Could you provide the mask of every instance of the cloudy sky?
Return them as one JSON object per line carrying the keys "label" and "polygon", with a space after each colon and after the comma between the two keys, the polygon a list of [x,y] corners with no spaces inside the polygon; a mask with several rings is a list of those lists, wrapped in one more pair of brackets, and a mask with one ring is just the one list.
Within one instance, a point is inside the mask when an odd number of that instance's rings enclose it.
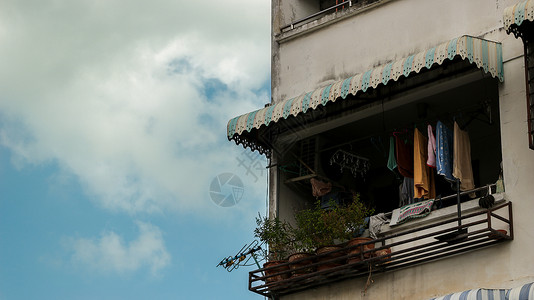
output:
{"label": "cloudy sky", "polygon": [[[266,213],[266,159],[226,140],[226,124],[230,118],[261,107],[270,100],[270,0],[145,1],[91,0],[1,0],[0,7],[0,299],[263,299],[247,290],[248,272],[254,267],[242,267],[229,273],[216,264],[225,257],[232,255],[253,239],[254,217]],[[243,195],[235,205],[217,205],[210,196],[213,180],[227,172],[242,180]],[[227,184],[219,194],[231,194]]]}

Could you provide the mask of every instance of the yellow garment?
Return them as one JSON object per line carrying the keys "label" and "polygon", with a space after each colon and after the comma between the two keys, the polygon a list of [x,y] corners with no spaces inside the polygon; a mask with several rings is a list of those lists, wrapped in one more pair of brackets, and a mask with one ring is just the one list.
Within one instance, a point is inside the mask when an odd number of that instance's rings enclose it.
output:
{"label": "yellow garment", "polygon": [[418,198],[431,199],[435,198],[435,184],[433,170],[426,165],[427,160],[428,142],[427,138],[416,128],[414,132],[414,198]]}
{"label": "yellow garment", "polygon": [[455,121],[454,126],[454,138],[453,167],[453,171],[452,176],[460,180],[460,190],[463,191],[474,189],[474,183],[472,167],[471,161],[471,157],[470,142],[468,132],[461,130],[457,123]]}

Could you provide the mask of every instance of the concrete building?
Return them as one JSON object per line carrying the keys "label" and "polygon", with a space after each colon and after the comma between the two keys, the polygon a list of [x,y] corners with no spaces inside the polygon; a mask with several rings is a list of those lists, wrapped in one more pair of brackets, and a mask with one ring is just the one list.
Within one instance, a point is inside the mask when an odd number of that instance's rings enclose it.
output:
{"label": "concrete building", "polygon": [[[261,278],[261,272],[251,272],[250,290],[267,296],[282,299],[431,299],[453,294],[452,299],[495,299],[534,299],[534,257],[530,252],[534,247],[534,41],[534,1],[502,0],[348,0],[272,0],[272,99],[270,105],[228,121],[228,139],[270,157],[269,215],[293,222],[294,212],[309,207],[315,202],[310,181],[313,177],[333,185],[332,192],[358,192],[362,201],[388,220],[373,228],[374,249],[389,249],[391,255],[364,259],[356,266],[345,265],[303,277],[292,277],[267,285]],[[431,212],[423,217],[396,223],[401,206],[420,203],[415,200],[403,200],[402,186],[407,177],[396,168],[389,168],[391,139],[398,154],[398,140],[412,146],[416,129],[429,138],[428,124],[435,130],[438,121],[452,131],[455,124],[468,134],[472,174],[470,187],[462,188],[461,205],[457,205],[458,197],[455,184],[450,184],[433,168],[427,169],[435,176],[434,195],[419,198],[430,201]],[[491,193],[496,202],[489,210],[480,206],[480,199]]]}

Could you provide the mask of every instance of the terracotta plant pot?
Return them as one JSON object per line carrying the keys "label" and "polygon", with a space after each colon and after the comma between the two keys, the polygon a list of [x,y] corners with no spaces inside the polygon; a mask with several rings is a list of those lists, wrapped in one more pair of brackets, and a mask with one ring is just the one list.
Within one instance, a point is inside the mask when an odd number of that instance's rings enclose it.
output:
{"label": "terracotta plant pot", "polygon": [[[289,278],[291,274],[290,272],[283,273],[281,274],[276,274],[279,273],[290,270],[289,269],[289,265],[282,265],[284,266],[275,267],[275,268],[264,271],[264,273],[266,277],[265,281],[268,283],[274,282]],[[263,264],[263,268],[273,267],[282,264],[286,263],[288,261],[281,260],[279,261],[270,261]],[[270,275],[275,275],[273,276]],[[266,276],[271,276],[269,277]]]}
{"label": "terracotta plant pot", "polygon": [[[498,239],[502,239],[503,237],[500,235],[496,233],[493,233],[489,235],[490,238],[498,240]],[[503,235],[507,235],[507,231],[502,229],[498,229],[500,230],[495,230],[499,233]]]}
{"label": "terracotta plant pot", "polygon": [[[313,267],[311,267],[300,269],[298,268],[304,267],[306,266],[314,263],[314,260],[315,254],[311,253],[295,253],[291,255],[290,255],[288,259],[290,263],[289,267],[292,271],[292,276],[290,277],[295,277],[303,274],[307,274],[315,271]],[[302,258],[302,261],[298,261],[301,260]]]}
{"label": "terracotta plant pot", "polygon": [[[354,247],[356,248],[351,248],[349,251],[349,255],[356,255],[350,258],[346,261],[350,264],[355,263],[361,261],[360,251],[362,247]],[[372,239],[370,238],[366,238],[358,237],[360,238],[355,238],[349,241],[347,245],[349,248],[366,242],[372,241]],[[374,249],[374,244],[368,244],[363,246],[363,252]],[[372,256],[372,252],[367,252],[369,253],[364,253],[364,258],[368,258]]]}
{"label": "terracotta plant pot", "polygon": [[[321,247],[316,250],[317,258],[318,262],[321,262],[330,260],[344,256],[346,253],[341,246],[325,246]],[[320,264],[317,267],[317,271],[321,271],[327,269],[335,267],[340,266],[342,265],[343,261],[339,260],[337,261]],[[332,251],[337,251],[333,253],[326,254],[324,254]],[[338,251],[335,250],[340,250]]]}
{"label": "terracotta plant pot", "polygon": [[[389,248],[385,248],[387,249],[383,249],[377,250],[372,254],[376,257],[381,257],[379,261],[385,260],[383,261],[387,261],[384,263],[388,263],[390,261],[388,261],[391,257],[391,249]],[[384,256],[382,257],[380,256]]]}

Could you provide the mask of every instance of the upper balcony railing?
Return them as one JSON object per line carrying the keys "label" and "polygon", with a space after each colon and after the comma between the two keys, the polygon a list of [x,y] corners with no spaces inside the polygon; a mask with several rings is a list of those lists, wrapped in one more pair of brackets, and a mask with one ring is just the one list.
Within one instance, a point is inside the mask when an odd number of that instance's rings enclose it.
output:
{"label": "upper balcony railing", "polygon": [[288,25],[285,26],[280,29],[283,31],[288,29],[292,29],[297,25],[308,22],[318,17],[332,12],[338,9],[343,8],[346,6],[351,7],[353,2],[352,0],[348,0],[325,9],[308,16],[297,20]]}
{"label": "upper balcony railing", "polygon": [[293,30],[296,26],[307,23],[320,17],[343,9],[349,9],[357,5],[359,9],[366,7],[370,4],[380,1],[378,0],[369,0],[365,1],[359,0],[348,0],[339,3],[335,5],[319,11],[308,16],[297,20],[292,22],[291,23],[280,28],[281,31]]}
{"label": "upper balcony railing", "polygon": [[413,266],[501,243],[513,239],[512,202],[505,202],[488,209],[481,210],[458,217],[436,222],[425,226],[409,229],[355,245],[350,246],[346,243],[337,250],[266,268],[256,270],[249,273],[249,290],[265,296],[272,297],[298,292],[306,289],[340,281],[346,279],[367,276],[371,273],[388,272],[394,270]]}

